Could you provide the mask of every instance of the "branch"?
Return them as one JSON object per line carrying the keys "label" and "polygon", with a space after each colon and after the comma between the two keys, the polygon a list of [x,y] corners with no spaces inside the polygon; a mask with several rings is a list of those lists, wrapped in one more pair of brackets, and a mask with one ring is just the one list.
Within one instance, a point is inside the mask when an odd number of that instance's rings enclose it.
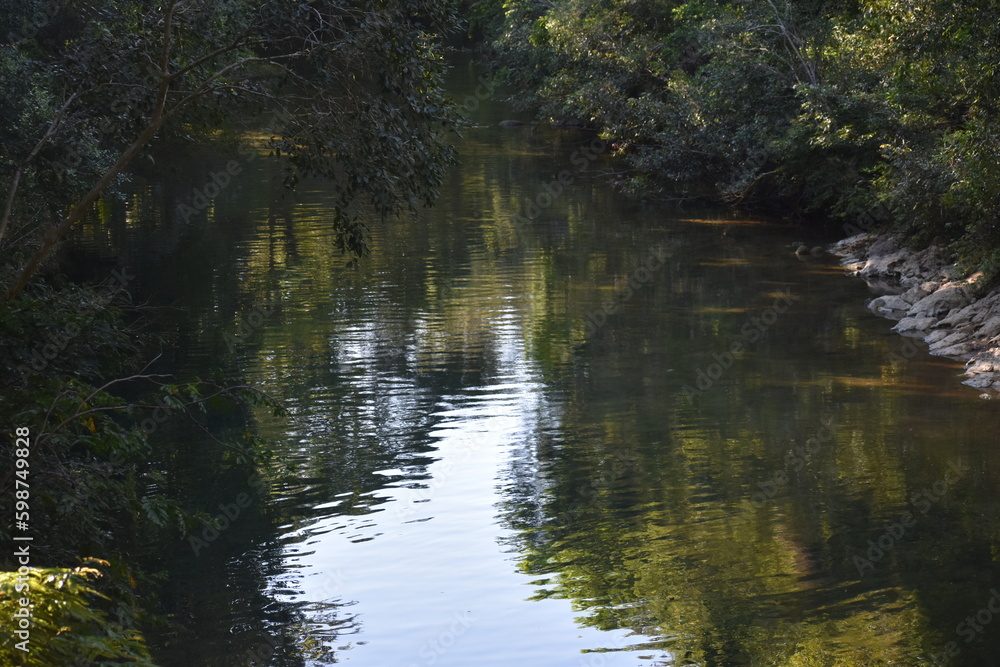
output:
{"label": "branch", "polygon": [[263,44],[264,40],[255,40],[242,45],[241,42],[247,35],[250,29],[248,28],[230,44],[220,48],[202,57],[197,59],[188,65],[174,72],[170,75],[172,79],[176,79],[190,71],[209,61],[223,54],[236,49],[242,46],[249,46],[255,44]]}
{"label": "branch", "polygon": [[55,134],[61,124],[63,115],[75,99],[82,93],[78,91],[69,98],[57,112],[44,136],[40,139],[31,152],[20,164],[14,174],[8,193],[2,217],[0,221],[0,244],[2,242],[12,211],[21,178],[28,164],[36,157],[43,147]]}
{"label": "branch", "polygon": [[252,62],[262,62],[276,66],[280,66],[276,59],[289,59],[306,55],[310,51],[299,51],[294,53],[268,57],[247,57],[231,63],[206,79],[190,93],[177,102],[165,113],[165,117],[171,117],[179,111],[189,102],[215,89],[211,84],[231,71]]}
{"label": "branch", "polygon": [[800,37],[788,29],[781,17],[778,9],[775,5],[772,0],[766,0],[774,12],[782,33],[789,48],[801,63],[810,83],[814,85],[818,84],[818,78],[814,66],[805,59],[797,45],[803,43]]}
{"label": "branch", "polygon": [[172,26],[177,0],[172,0],[166,7],[164,19],[164,36],[160,59],[160,79],[156,101],[148,124],[133,143],[125,150],[83,199],[74,206],[64,220],[47,235],[41,246],[23,270],[18,278],[5,294],[4,302],[12,301],[27,285],[58,242],[89,210],[116,176],[124,170],[155,136],[166,118],[164,110],[171,82],[169,74],[169,56],[172,44]]}

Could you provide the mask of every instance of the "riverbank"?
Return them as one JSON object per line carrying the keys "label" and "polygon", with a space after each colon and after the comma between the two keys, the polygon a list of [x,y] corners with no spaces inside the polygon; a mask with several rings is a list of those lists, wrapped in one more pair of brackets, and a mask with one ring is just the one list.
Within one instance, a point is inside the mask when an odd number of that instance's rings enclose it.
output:
{"label": "riverbank", "polygon": [[931,354],[966,361],[963,384],[989,392],[1000,392],[1000,289],[977,297],[975,285],[983,276],[979,273],[966,277],[935,247],[917,251],[902,247],[898,236],[891,235],[858,234],[830,246],[830,252],[842,258],[841,263],[849,274],[861,278],[879,295],[868,303],[868,308],[877,315],[897,321],[892,331],[908,336],[919,338],[928,344]]}

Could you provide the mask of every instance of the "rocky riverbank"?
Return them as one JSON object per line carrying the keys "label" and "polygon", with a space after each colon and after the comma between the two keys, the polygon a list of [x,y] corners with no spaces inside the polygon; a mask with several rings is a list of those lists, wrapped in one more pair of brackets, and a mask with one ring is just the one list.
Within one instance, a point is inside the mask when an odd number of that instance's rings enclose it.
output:
{"label": "rocky riverbank", "polygon": [[893,330],[903,335],[922,338],[929,346],[932,354],[966,361],[964,384],[986,391],[1000,392],[1000,290],[976,297],[974,287],[979,274],[964,278],[935,246],[919,252],[901,247],[898,237],[860,234],[831,245],[830,252],[842,258],[841,263],[849,273],[865,280],[880,295],[869,302],[868,307],[875,314],[898,321]]}

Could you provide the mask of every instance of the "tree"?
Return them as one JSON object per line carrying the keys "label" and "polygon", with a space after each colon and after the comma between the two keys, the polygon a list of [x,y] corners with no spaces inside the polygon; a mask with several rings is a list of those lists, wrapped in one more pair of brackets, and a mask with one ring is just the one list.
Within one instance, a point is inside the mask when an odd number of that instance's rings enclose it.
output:
{"label": "tree", "polygon": [[[358,254],[367,252],[362,207],[380,216],[398,214],[434,200],[444,168],[455,157],[441,130],[458,125],[457,111],[440,89],[442,63],[436,39],[458,25],[454,9],[447,0],[264,0],[196,0],[97,2],[51,9],[38,0],[5,7],[7,25],[0,24],[0,82],[9,94],[0,109],[15,131],[0,135],[0,164],[6,195],[0,214],[0,246],[31,246],[5,293],[8,302],[26,287],[58,243],[156,139],[186,136],[193,129],[212,129],[264,111],[275,113],[268,130],[273,151],[287,159],[289,186],[308,175],[332,179],[337,198],[333,220],[340,250]],[[25,192],[46,195],[47,205],[39,210],[23,202]]]}

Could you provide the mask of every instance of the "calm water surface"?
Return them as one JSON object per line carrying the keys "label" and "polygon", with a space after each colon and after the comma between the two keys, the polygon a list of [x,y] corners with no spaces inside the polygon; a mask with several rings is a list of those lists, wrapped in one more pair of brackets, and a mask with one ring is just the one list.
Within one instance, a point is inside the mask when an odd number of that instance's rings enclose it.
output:
{"label": "calm water surface", "polygon": [[[158,659],[165,665],[543,666],[1000,664],[1000,624],[988,607],[1000,580],[997,406],[957,382],[960,364],[932,357],[889,332],[892,323],[866,313],[864,285],[842,276],[834,260],[794,257],[788,243],[817,240],[771,221],[635,203],[591,175],[612,168],[592,135],[539,128],[497,128],[510,109],[498,98],[484,102],[460,143],[463,165],[451,171],[439,204],[415,221],[372,223],[373,255],[354,270],[332,251],[327,189],[315,182],[289,197],[280,187],[280,171],[264,156],[251,162],[209,209],[186,220],[177,210],[220,164],[207,159],[157,180],[138,182],[136,197],[85,229],[80,246],[133,266],[137,293],[176,307],[165,315],[174,334],[165,363],[180,375],[237,374],[285,403],[289,417],[257,414],[260,432],[274,446],[274,465],[255,479],[204,474],[214,441],[182,429],[166,434],[164,463],[174,493],[195,499],[210,514],[246,493],[254,500],[219,538],[198,551],[179,543],[163,608],[186,629],[157,636]],[[460,101],[476,87],[476,73],[462,64],[454,73],[453,90]],[[217,433],[228,434],[238,421],[218,418]],[[567,169],[570,185],[552,184]]]}

